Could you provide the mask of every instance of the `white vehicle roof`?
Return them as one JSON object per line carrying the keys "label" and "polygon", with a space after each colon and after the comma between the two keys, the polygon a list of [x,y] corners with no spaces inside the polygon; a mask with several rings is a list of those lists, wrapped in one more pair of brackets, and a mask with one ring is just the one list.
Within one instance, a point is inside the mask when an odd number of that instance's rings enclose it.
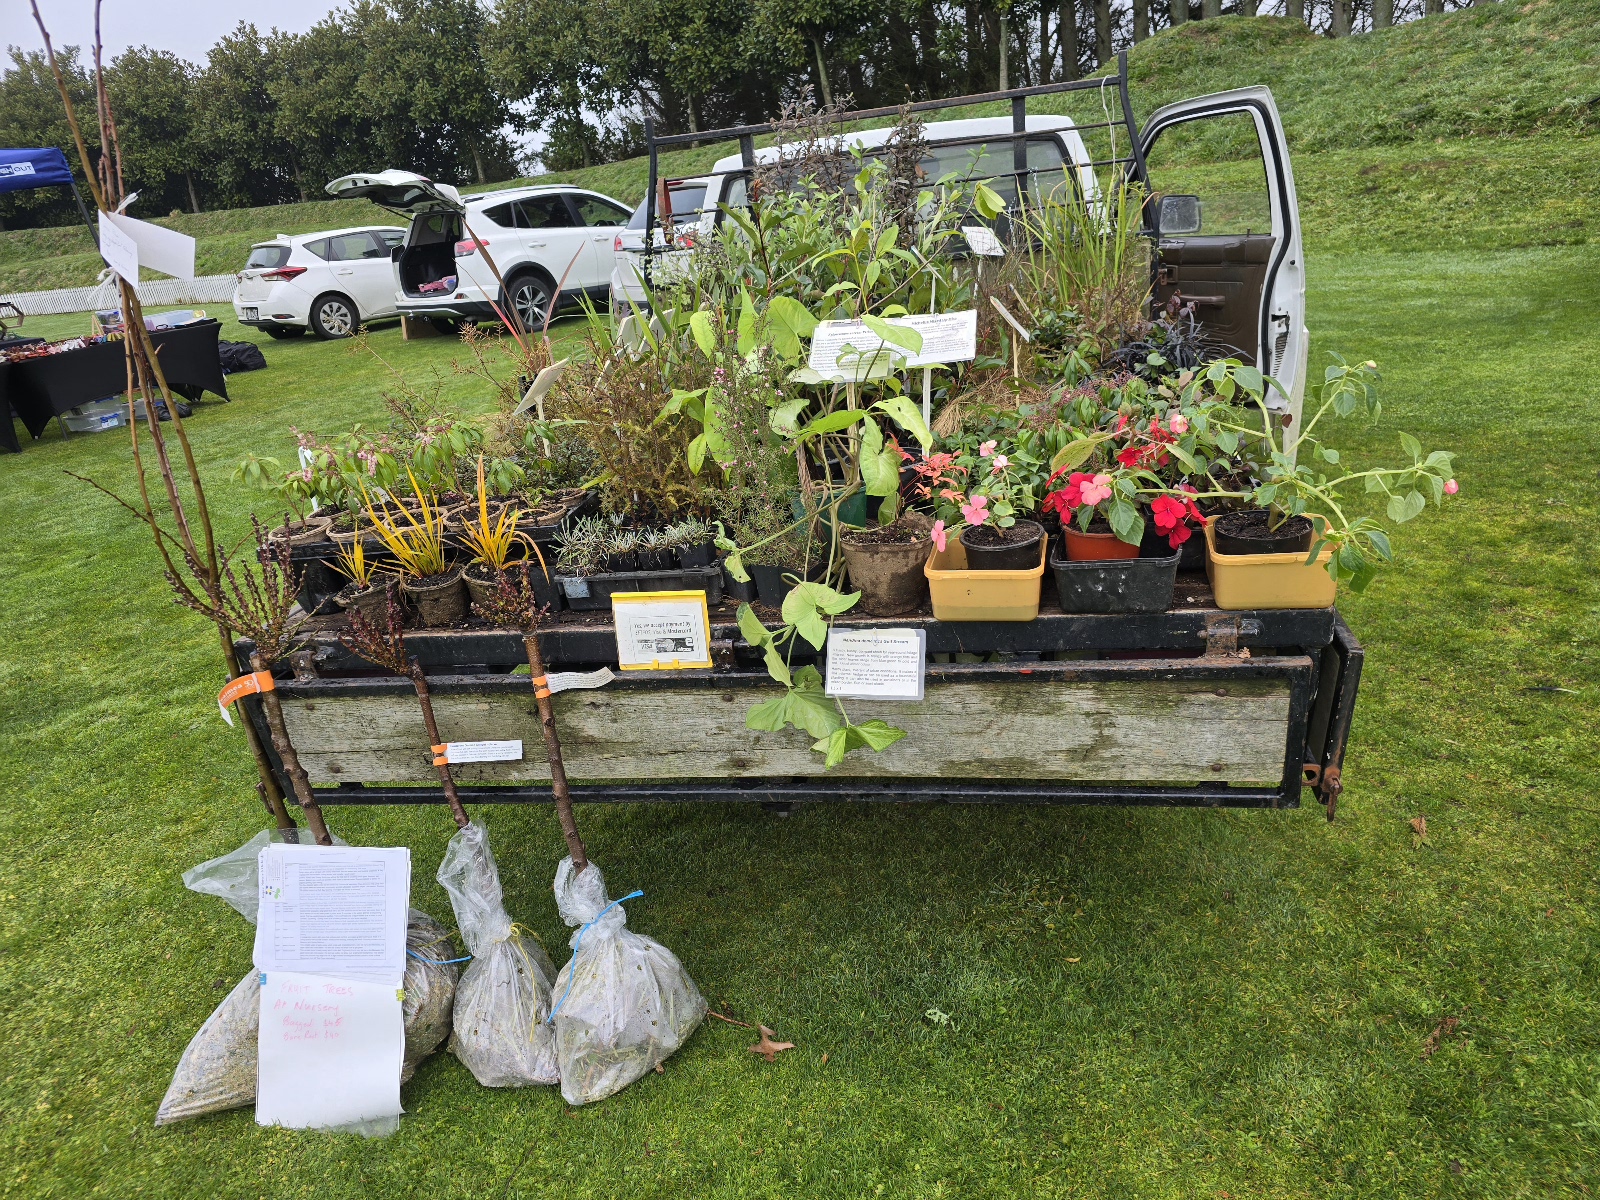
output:
{"label": "white vehicle roof", "polygon": [[[978,118],[931,123],[925,126],[924,139],[931,144],[976,137],[995,137],[997,142],[1011,138],[1012,124],[1010,117]],[[1031,115],[1026,118],[1026,130],[1030,133],[1071,131],[1075,129],[1075,123],[1069,117],[1054,115]],[[893,133],[892,126],[878,129],[846,132],[843,137],[847,144],[865,149],[881,147]],[[742,169],[743,159],[737,154],[717,160],[712,170],[717,174],[733,173]],[[778,162],[781,151],[778,146],[758,148],[755,153],[756,162]],[[1083,153],[1081,140],[1074,132],[1068,139],[1069,146],[1080,163],[1088,156]]]}
{"label": "white vehicle roof", "polygon": [[252,248],[282,244],[294,246],[302,245],[311,240],[354,233],[387,231],[405,234],[406,227],[373,225],[369,226],[350,227],[295,235],[277,234],[272,239],[252,244]]}

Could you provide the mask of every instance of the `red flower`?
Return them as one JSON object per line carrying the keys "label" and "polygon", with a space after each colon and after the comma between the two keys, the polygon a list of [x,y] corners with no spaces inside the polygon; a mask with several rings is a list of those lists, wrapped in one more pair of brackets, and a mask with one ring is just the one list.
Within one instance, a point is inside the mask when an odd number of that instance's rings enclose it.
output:
{"label": "red flower", "polygon": [[1170,546],[1175,550],[1190,538],[1192,531],[1187,522],[1190,517],[1203,522],[1203,518],[1192,500],[1163,495],[1155,498],[1151,504],[1153,522],[1158,533],[1167,535]]}
{"label": "red flower", "polygon": [[[1093,475],[1080,472],[1072,472],[1065,487],[1049,493],[1043,502],[1043,510],[1054,512],[1065,518],[1069,512],[1074,511],[1082,504],[1082,491],[1085,484],[1093,484]],[[1051,483],[1063,472],[1059,471],[1051,476]]]}
{"label": "red flower", "polygon": [[1130,469],[1137,468],[1147,453],[1147,448],[1134,445],[1130,445],[1119,451],[1116,457],[1120,465]]}

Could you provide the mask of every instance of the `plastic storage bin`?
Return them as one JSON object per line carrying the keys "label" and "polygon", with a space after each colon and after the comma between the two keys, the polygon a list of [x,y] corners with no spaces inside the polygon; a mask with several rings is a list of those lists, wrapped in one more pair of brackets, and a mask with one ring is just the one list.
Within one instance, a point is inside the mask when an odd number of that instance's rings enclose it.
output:
{"label": "plastic storage bin", "polygon": [[951,537],[944,551],[933,550],[924,568],[930,591],[934,616],[941,621],[980,621],[1025,622],[1037,618],[1049,537],[1040,538],[1038,566],[1025,570],[968,570],[965,550],[957,537]]}
{"label": "plastic storage bin", "polygon": [[1048,562],[1056,582],[1061,611],[1071,613],[1137,613],[1164,612],[1171,606],[1181,555],[1181,550],[1169,550],[1165,556],[1094,560],[1070,560],[1061,555],[1059,546]]}
{"label": "plastic storage bin", "polygon": [[1304,553],[1245,555],[1220,554],[1215,551],[1212,520],[1206,523],[1207,570],[1218,609],[1237,611],[1261,609],[1309,609],[1330,607],[1335,602],[1337,585],[1325,568],[1334,553],[1331,546],[1324,548],[1314,564],[1308,564]]}

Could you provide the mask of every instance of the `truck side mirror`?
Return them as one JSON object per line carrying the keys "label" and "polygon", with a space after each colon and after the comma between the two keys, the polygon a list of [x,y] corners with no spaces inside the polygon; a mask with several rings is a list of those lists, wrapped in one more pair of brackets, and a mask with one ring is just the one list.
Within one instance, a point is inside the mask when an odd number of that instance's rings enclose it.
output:
{"label": "truck side mirror", "polygon": [[1200,198],[1194,195],[1168,195],[1161,198],[1159,214],[1159,231],[1162,236],[1197,234],[1202,228],[1202,208]]}

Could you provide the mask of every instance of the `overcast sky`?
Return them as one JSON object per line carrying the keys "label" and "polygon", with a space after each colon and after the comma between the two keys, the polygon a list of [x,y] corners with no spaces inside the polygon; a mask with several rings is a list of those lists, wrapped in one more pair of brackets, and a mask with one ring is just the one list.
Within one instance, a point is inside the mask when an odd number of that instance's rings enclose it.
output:
{"label": "overcast sky", "polygon": [[[173,0],[102,0],[102,33],[107,60],[131,46],[144,45],[171,52],[202,65],[211,46],[241,20],[252,21],[263,33],[273,27],[297,33],[310,28],[340,4],[335,0]],[[93,0],[38,0],[54,45],[82,45],[87,53],[93,37]],[[34,51],[43,47],[28,0],[0,0],[0,41]]]}

